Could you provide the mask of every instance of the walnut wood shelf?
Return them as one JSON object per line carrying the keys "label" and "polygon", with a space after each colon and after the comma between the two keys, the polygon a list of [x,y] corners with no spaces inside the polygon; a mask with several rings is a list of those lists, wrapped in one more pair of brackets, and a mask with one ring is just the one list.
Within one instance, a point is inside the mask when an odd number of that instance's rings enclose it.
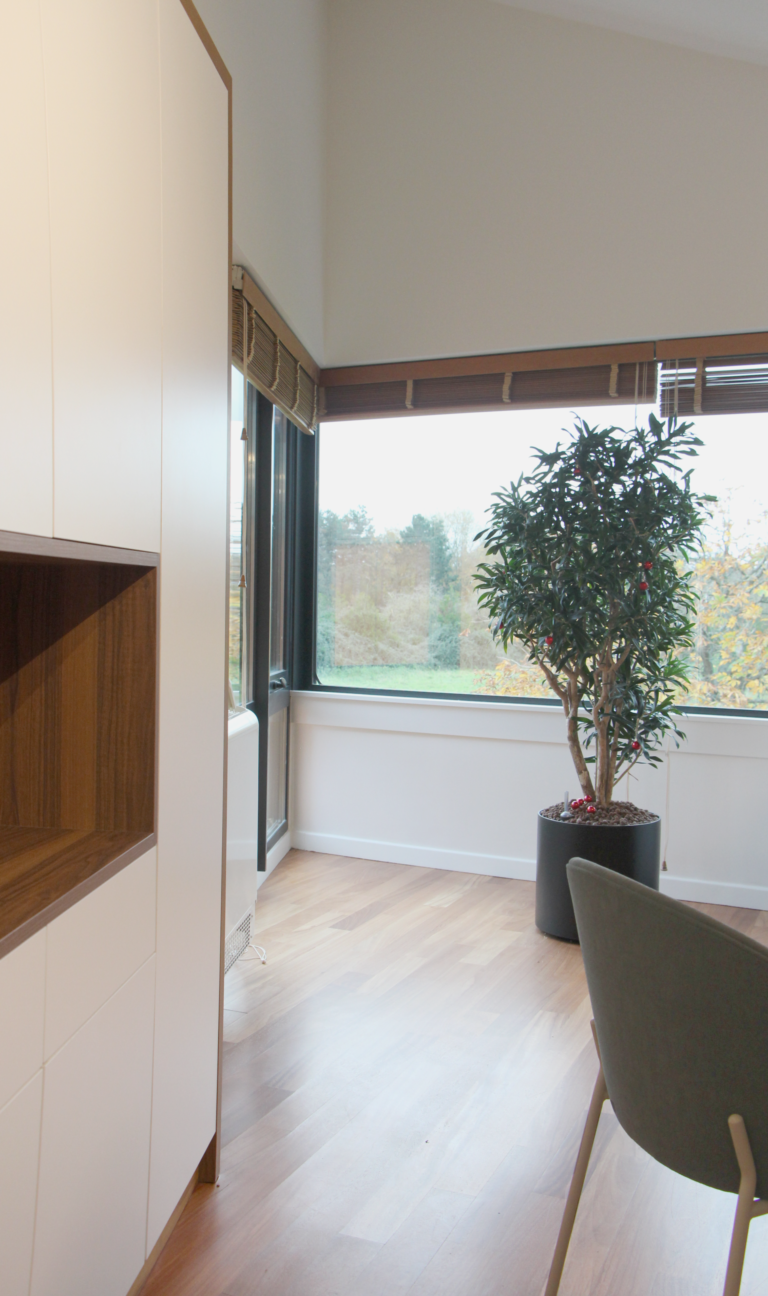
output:
{"label": "walnut wood shelf", "polygon": [[0,957],[155,844],[157,555],[0,532]]}
{"label": "walnut wood shelf", "polygon": [[0,828],[0,958],[156,844],[155,834],[146,835],[126,832],[82,831],[62,829]]}

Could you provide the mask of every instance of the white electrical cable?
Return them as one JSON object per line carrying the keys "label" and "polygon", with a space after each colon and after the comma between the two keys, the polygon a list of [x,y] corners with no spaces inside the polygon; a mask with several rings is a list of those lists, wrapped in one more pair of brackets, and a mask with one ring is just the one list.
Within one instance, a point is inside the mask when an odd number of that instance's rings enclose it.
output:
{"label": "white electrical cable", "polygon": [[[259,946],[252,942],[250,942],[246,948],[238,961],[243,961],[247,962],[252,961],[261,961],[262,965],[266,963],[266,952],[264,948]],[[253,949],[257,957],[245,958],[248,949]]]}

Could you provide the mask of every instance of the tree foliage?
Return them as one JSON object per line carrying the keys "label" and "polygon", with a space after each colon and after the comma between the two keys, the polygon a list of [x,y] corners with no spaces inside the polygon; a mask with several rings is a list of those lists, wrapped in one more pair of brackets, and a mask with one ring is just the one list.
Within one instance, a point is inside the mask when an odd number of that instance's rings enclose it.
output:
{"label": "tree foliage", "polygon": [[688,687],[686,649],[693,648],[696,599],[690,568],[711,497],[694,495],[684,461],[694,456],[702,443],[691,431],[692,424],[662,423],[651,413],[647,429],[593,428],[578,417],[569,441],[550,452],[535,450],[538,468],[494,496],[490,524],[480,534],[490,561],[480,564],[475,579],[479,601],[493,624],[494,637],[506,649],[516,639],[563,704],[569,745],[583,793],[609,805],[617,781],[641,758],[655,765],[666,733],[683,736],[677,726],[676,695]]}
{"label": "tree foliage", "polygon": [[768,545],[762,537],[751,536],[738,541],[733,536],[731,520],[726,510],[717,509],[717,530],[708,536],[692,571],[692,578],[699,602],[687,702],[696,705],[732,708],[765,707],[768,702]]}

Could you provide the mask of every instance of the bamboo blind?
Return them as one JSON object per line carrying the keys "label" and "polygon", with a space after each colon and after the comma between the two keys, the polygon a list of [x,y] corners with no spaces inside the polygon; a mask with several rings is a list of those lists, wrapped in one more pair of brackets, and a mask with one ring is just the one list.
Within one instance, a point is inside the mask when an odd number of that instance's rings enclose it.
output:
{"label": "bamboo blind", "polygon": [[287,417],[303,431],[311,434],[316,428],[319,410],[319,388],[311,375],[272,328],[248,301],[240,289],[232,287],[232,347],[233,363],[242,371],[244,366],[249,380],[270,400],[280,407]]}

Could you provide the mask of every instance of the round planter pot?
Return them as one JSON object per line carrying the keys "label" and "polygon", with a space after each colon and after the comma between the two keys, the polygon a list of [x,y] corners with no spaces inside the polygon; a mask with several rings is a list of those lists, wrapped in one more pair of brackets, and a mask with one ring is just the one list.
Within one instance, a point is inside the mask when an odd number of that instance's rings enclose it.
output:
{"label": "round planter pot", "polygon": [[590,825],[550,819],[539,813],[538,820],[536,903],[535,922],[542,932],[561,939],[578,942],[578,935],[566,872],[566,864],[572,857],[580,857],[604,866],[657,890],[659,886],[661,823],[660,818],[648,823],[628,825]]}

